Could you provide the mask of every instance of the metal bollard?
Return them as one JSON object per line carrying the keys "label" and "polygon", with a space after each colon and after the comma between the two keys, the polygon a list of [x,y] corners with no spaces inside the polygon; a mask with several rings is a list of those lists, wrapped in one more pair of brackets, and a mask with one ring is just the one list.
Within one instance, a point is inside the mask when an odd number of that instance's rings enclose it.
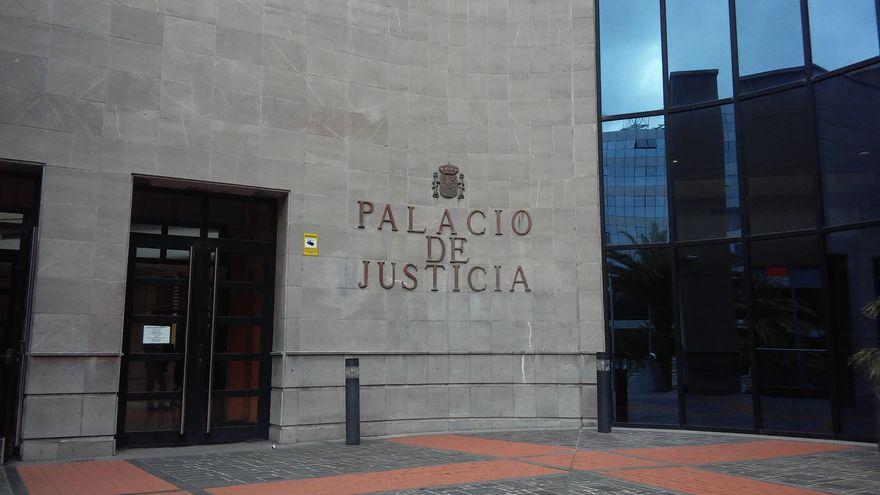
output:
{"label": "metal bollard", "polygon": [[597,355],[597,381],[598,425],[598,431],[602,433],[610,433],[613,415],[612,394],[612,362],[610,353],[600,351]]}
{"label": "metal bollard", "polygon": [[360,423],[359,400],[359,359],[355,358],[347,358],[345,361],[345,398],[346,420],[346,445],[360,445]]}

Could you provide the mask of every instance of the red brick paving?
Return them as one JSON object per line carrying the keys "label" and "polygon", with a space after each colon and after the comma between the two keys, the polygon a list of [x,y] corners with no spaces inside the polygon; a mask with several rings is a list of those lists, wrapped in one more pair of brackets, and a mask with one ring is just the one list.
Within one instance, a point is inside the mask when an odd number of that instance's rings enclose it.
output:
{"label": "red brick paving", "polygon": [[607,452],[585,451],[580,451],[575,455],[574,462],[571,455],[559,455],[530,457],[528,461],[534,463],[545,465],[589,471],[641,467],[660,466],[661,464],[653,461],[626,456]]}
{"label": "red brick paving", "polygon": [[665,447],[615,450],[616,453],[659,461],[672,464],[685,465],[693,465],[765,459],[847,450],[849,446],[823,443],[775,440],[761,440],[748,442],[679,447]]}
{"label": "red brick paving", "polygon": [[764,482],[748,478],[734,476],[685,467],[668,467],[662,468],[626,470],[604,473],[607,476],[654,487],[668,489],[688,494],[703,495],[820,495],[822,492]]}
{"label": "red brick paving", "polygon": [[64,495],[71,494],[106,495],[120,495],[124,494],[164,492],[180,493],[177,487],[124,461],[87,461],[53,464],[39,464],[19,466],[17,470],[30,495]]}
{"label": "red brick paving", "polygon": [[434,486],[453,485],[517,478],[523,478],[562,473],[558,470],[512,461],[498,460],[403,469],[315,478],[271,482],[214,488],[208,488],[207,492],[216,495],[351,495],[425,488]]}
{"label": "red brick paving", "polygon": [[565,447],[487,439],[477,437],[458,435],[433,435],[429,436],[421,436],[392,439],[393,442],[409,445],[426,447],[434,449],[455,451],[501,458],[514,458],[532,456],[564,454],[570,454],[574,449]]}

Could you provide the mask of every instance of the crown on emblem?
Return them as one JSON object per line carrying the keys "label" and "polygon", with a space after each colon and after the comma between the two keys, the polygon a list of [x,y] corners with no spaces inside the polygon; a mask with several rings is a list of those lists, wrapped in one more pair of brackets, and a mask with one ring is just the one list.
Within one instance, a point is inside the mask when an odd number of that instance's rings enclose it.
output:
{"label": "crown on emblem", "polygon": [[456,166],[451,164],[450,162],[445,165],[441,165],[438,169],[442,175],[456,175],[460,169]]}

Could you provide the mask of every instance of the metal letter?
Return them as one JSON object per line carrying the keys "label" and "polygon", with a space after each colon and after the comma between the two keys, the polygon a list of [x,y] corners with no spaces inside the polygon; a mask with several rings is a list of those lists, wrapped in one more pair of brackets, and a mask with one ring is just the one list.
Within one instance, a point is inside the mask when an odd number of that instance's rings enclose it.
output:
{"label": "metal letter", "polygon": [[414,224],[414,220],[413,219],[415,206],[407,206],[408,210],[408,224],[407,233],[426,233],[426,227],[421,230],[416,230],[413,228]]}
{"label": "metal letter", "polygon": [[414,274],[412,273],[410,269],[417,269],[416,265],[412,264],[406,264],[403,269],[403,272],[406,277],[410,279],[413,283],[411,286],[407,286],[402,280],[401,285],[403,289],[410,290],[415,290],[418,285],[418,281]]}
{"label": "metal letter", "polygon": [[359,221],[358,228],[363,229],[365,228],[364,221],[364,214],[371,214],[374,210],[373,203],[366,201],[358,201],[359,209]]}
{"label": "metal letter", "polygon": [[385,261],[378,261],[379,279],[380,286],[385,289],[391,289],[395,286],[396,282],[395,276],[396,268],[396,263],[391,261],[392,271],[391,284],[386,286],[384,274]]}
{"label": "metal letter", "polygon": [[426,265],[426,269],[432,269],[432,286],[431,291],[438,291],[437,284],[437,269],[440,268],[445,272],[445,265]]}
{"label": "metal letter", "polygon": [[521,265],[519,265],[515,273],[510,292],[514,292],[517,283],[522,283],[525,287],[524,292],[530,292],[531,290],[526,279],[523,269]]}
{"label": "metal letter", "polygon": [[[445,244],[442,239],[443,238],[432,236],[426,236],[428,244],[427,256],[426,263],[437,263],[442,262],[445,258]],[[440,256],[436,260],[432,256],[432,248],[433,240],[439,241],[441,245],[441,252]]]}
{"label": "metal letter", "polygon": [[398,231],[394,217],[391,209],[389,204],[386,204],[384,209],[378,230],[383,230],[383,226],[386,222],[391,224],[392,231]]}
{"label": "metal letter", "polygon": [[444,212],[441,221],[440,225],[438,227],[437,234],[440,235],[443,233],[442,230],[445,226],[446,227],[450,228],[452,235],[457,235],[450,213],[448,209],[444,209]]}
{"label": "metal letter", "polygon": [[468,278],[468,285],[470,290],[474,292],[478,292],[486,290],[487,284],[485,281],[483,287],[478,289],[474,287],[473,282],[473,278],[472,276],[475,271],[478,270],[482,271],[483,275],[486,276],[486,270],[481,266],[474,266],[469,270],[467,280]]}
{"label": "metal letter", "polygon": [[357,284],[359,288],[363,289],[368,287],[368,277],[369,267],[370,261],[366,260],[363,260],[363,280]]}
{"label": "metal letter", "polygon": [[[467,241],[467,238],[455,237],[450,237],[450,248],[451,246],[450,255],[450,263],[467,263],[469,260],[469,258],[462,260],[456,260],[456,253],[463,254],[464,245]],[[456,244],[458,240],[461,243],[457,246]]]}
{"label": "metal letter", "polygon": [[[527,235],[530,231],[532,227],[532,219],[530,215],[527,211],[523,210],[517,210],[511,218],[511,227],[514,232],[518,235],[522,236]],[[517,219],[521,217],[519,216],[523,214],[528,221],[528,225],[524,232],[520,232],[517,228]]]}
{"label": "metal letter", "polygon": [[484,212],[480,210],[473,210],[468,214],[467,219],[467,227],[470,233],[474,235],[481,235],[485,234],[486,230],[485,225],[481,231],[477,232],[473,230],[472,223],[472,217],[476,214],[478,214],[484,218],[482,219],[486,219],[486,216]]}

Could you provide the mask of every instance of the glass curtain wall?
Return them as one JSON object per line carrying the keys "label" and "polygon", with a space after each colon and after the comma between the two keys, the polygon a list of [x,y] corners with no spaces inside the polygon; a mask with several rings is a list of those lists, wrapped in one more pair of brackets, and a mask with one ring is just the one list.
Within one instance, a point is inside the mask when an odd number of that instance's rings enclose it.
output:
{"label": "glass curtain wall", "polygon": [[846,363],[862,347],[880,346],[880,322],[863,311],[868,303],[880,298],[880,49],[878,0],[599,0],[598,11],[604,264],[608,345],[615,358],[614,389],[615,416],[617,423],[835,437],[860,440],[877,439],[877,401],[869,384]]}

